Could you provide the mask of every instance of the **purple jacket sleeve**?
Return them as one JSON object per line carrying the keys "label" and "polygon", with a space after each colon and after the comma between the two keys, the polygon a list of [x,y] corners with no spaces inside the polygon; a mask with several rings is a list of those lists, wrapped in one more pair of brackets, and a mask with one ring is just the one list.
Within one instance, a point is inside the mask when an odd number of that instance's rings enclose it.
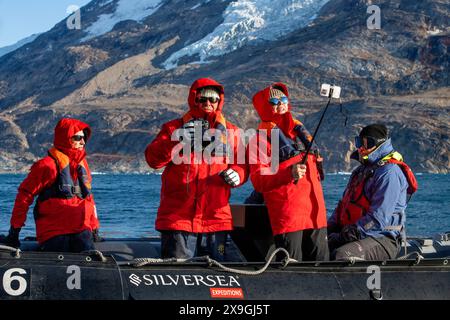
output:
{"label": "purple jacket sleeve", "polygon": [[398,166],[392,164],[388,164],[377,170],[373,178],[366,184],[365,189],[366,195],[371,204],[366,215],[361,218],[356,224],[361,234],[361,237],[364,238],[371,234],[383,232],[387,226],[398,226],[403,223],[402,219],[394,213],[402,213],[406,207],[406,190],[408,185],[406,179]]}

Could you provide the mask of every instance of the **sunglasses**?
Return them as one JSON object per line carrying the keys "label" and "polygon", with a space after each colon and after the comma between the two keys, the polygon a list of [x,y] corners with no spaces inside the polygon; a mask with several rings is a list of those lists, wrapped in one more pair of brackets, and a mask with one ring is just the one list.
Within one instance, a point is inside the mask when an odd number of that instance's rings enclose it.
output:
{"label": "sunglasses", "polygon": [[219,99],[221,98],[211,97],[201,97],[196,99],[200,103],[204,103],[208,101],[208,99],[210,103],[216,103],[221,100]]}
{"label": "sunglasses", "polygon": [[80,141],[86,138],[85,137],[84,135],[75,135],[70,138],[74,141],[80,142],[78,141]]}
{"label": "sunglasses", "polygon": [[287,97],[285,95],[284,97],[278,98],[273,98],[269,99],[269,103],[273,105],[277,105],[281,103],[284,104],[288,104],[288,100],[289,101]]}
{"label": "sunglasses", "polygon": [[379,145],[385,141],[387,140],[383,138],[376,138],[368,136],[364,137],[367,141],[367,146],[364,145],[363,138],[359,137],[360,136],[355,136],[355,145],[358,149],[362,147],[363,147],[366,149],[370,149],[374,147]]}

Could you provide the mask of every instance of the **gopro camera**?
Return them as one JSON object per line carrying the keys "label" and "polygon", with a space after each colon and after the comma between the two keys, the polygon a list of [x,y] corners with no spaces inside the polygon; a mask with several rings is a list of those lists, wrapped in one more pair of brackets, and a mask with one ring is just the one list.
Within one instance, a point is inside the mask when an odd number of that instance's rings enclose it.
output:
{"label": "gopro camera", "polygon": [[322,84],[321,87],[320,94],[321,96],[325,96],[329,98],[333,98],[336,99],[340,98],[341,88],[341,87],[328,84]]}

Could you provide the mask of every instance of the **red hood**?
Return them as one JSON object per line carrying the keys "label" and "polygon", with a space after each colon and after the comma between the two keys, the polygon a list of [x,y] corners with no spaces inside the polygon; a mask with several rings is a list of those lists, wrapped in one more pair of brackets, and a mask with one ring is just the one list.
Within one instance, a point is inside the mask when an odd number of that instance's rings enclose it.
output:
{"label": "red hood", "polygon": [[[195,81],[192,85],[189,92],[188,101],[189,106],[191,114],[195,118],[203,118],[208,117],[208,119],[215,120],[216,116],[221,113],[224,103],[224,87],[220,84],[214,80],[209,78],[200,78]],[[209,115],[202,110],[198,108],[195,101],[197,94],[198,90],[202,88],[208,86],[212,86],[217,88],[220,93],[220,101],[217,110]],[[210,121],[212,125],[216,121]]]}
{"label": "red hood", "polygon": [[71,162],[75,162],[78,164],[86,155],[85,149],[81,150],[72,149],[70,139],[75,134],[80,131],[84,131],[86,138],[85,142],[87,142],[91,135],[91,129],[87,124],[75,119],[67,118],[62,118],[58,123],[55,128],[54,139],[54,147],[56,148],[68,156]]}
{"label": "red hood", "polygon": [[283,132],[285,134],[292,138],[295,137],[295,133],[293,131],[295,124],[292,116],[290,112],[292,108],[289,101],[288,108],[288,112],[283,115],[274,114],[271,104],[269,103],[270,91],[271,88],[275,88],[281,90],[289,98],[289,94],[287,86],[282,83],[273,83],[272,85],[256,93],[253,98],[253,103],[254,107],[258,113],[262,121],[267,122],[272,122],[276,124]]}

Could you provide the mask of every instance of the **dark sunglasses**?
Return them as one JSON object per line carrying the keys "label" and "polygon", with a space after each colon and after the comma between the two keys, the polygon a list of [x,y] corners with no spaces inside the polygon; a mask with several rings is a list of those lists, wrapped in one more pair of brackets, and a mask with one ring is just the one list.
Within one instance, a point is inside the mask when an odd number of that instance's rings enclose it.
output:
{"label": "dark sunglasses", "polygon": [[366,138],[367,142],[367,146],[365,146],[363,142],[363,138],[359,137],[360,136],[355,136],[355,145],[358,149],[362,147],[367,148],[365,149],[370,149],[374,147],[379,145],[385,141],[387,140],[383,138],[376,138],[368,136],[363,137]]}
{"label": "dark sunglasses", "polygon": [[289,101],[287,97],[285,95],[284,97],[278,98],[273,98],[269,99],[269,103],[271,103],[273,105],[277,105],[281,103],[286,104],[288,104],[288,100]]}
{"label": "dark sunglasses", "polygon": [[204,103],[208,101],[208,99],[210,103],[215,103],[219,101],[221,99],[214,97],[201,97],[196,100],[200,103]]}
{"label": "dark sunglasses", "polygon": [[84,135],[75,135],[70,138],[74,141],[77,141],[78,142],[86,138],[85,137]]}

